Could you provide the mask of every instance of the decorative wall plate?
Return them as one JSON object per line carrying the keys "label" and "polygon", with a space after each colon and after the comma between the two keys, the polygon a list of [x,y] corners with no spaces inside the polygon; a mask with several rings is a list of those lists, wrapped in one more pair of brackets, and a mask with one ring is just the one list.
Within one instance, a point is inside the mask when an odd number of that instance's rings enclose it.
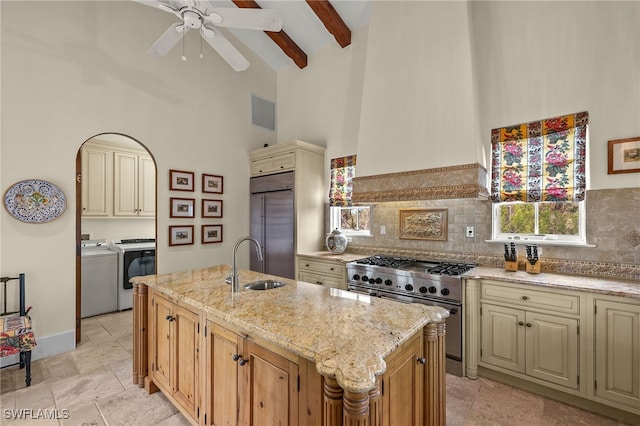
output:
{"label": "decorative wall plate", "polygon": [[59,217],[64,211],[66,207],[66,198],[62,190],[57,186],[49,182],[35,179],[19,181],[12,186],[4,193],[4,205],[6,209],[12,216],[21,221],[31,223],[42,223],[49,222]]}

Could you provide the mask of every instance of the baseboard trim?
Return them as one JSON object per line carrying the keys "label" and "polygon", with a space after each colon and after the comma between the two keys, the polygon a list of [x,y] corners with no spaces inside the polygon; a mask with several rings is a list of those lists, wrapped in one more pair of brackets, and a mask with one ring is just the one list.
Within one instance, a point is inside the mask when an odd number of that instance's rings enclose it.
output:
{"label": "baseboard trim", "polygon": [[[48,336],[41,337],[36,335],[37,346],[32,350],[32,361],[52,356],[71,351],[75,349],[75,330],[70,330],[70,331]],[[12,356],[4,357],[0,358],[0,368],[11,366],[19,363],[19,355],[14,355]]]}
{"label": "baseboard trim", "polygon": [[631,424],[640,424],[640,416],[634,414],[623,410],[619,409],[582,397],[565,393],[561,391],[531,382],[500,372],[480,366],[478,368],[478,377],[484,377],[541,395],[582,409],[588,411],[612,418],[616,420]]}

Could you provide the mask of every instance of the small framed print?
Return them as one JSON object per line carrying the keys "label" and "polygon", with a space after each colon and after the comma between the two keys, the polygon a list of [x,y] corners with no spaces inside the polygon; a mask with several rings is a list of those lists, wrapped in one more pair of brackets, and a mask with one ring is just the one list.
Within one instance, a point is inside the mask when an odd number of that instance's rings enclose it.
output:
{"label": "small framed print", "polygon": [[218,200],[202,199],[202,218],[223,218],[223,200]]}
{"label": "small framed print", "polygon": [[175,198],[171,197],[170,200],[170,218],[195,218],[194,209],[195,199],[191,198]]}
{"label": "small framed print", "polygon": [[194,192],[194,174],[193,172],[174,170],[170,170],[170,190],[183,191]]}
{"label": "small framed print", "polygon": [[223,232],[223,225],[202,225],[201,242],[202,244],[219,243],[223,242],[222,230]]}
{"label": "small framed print", "polygon": [[639,137],[625,139],[613,140],[608,141],[608,174],[629,173],[640,172],[640,137]]}
{"label": "small framed print", "polygon": [[194,230],[194,225],[188,225],[186,226],[169,226],[169,246],[186,245],[190,245],[194,244],[194,240],[193,236]]}
{"label": "small framed print", "polygon": [[223,177],[221,176],[205,174],[202,174],[202,193],[214,193],[223,194]]}

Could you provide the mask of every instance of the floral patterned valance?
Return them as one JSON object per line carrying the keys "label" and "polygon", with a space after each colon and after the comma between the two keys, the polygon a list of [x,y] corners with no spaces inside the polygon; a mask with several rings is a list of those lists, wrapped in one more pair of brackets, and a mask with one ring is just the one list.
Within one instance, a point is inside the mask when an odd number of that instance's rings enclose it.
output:
{"label": "floral patterned valance", "polygon": [[352,155],[348,156],[331,159],[331,182],[329,194],[329,198],[330,206],[351,206],[352,204],[351,198],[352,192],[352,182],[355,175],[356,155]]}
{"label": "floral patterned valance", "polygon": [[506,127],[493,129],[491,133],[492,155],[491,196],[494,202],[513,201],[533,202],[546,201],[580,201],[584,199],[586,190],[585,159],[588,118],[588,111]]}

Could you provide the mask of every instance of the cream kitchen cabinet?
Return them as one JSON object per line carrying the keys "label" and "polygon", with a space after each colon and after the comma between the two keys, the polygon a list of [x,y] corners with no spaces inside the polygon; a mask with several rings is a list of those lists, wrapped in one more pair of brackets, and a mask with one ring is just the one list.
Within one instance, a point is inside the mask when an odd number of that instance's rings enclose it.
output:
{"label": "cream kitchen cabinet", "polygon": [[151,217],[155,216],[155,166],[152,159],[148,156],[123,152],[114,152],[114,216],[130,216]]}
{"label": "cream kitchen cabinet", "polygon": [[[297,140],[292,140],[253,150],[249,152],[251,172],[253,178],[261,176],[293,171],[293,220],[290,228],[283,232],[293,231],[293,250],[289,253],[288,246],[286,255],[278,254],[292,265],[297,265],[295,254],[316,251],[322,247],[325,235],[324,226],[324,205],[327,194],[323,192],[325,174],[324,165],[324,147]],[[251,236],[258,239],[265,246],[267,259],[270,255],[270,249],[262,238],[266,238],[264,232],[267,228],[257,219],[252,222]],[[291,271],[286,277],[293,278],[298,276],[298,271]],[[261,204],[259,194],[254,194],[256,202],[255,207]],[[255,211],[258,218],[265,213]],[[263,219],[269,221],[268,214]],[[270,272],[267,264],[267,272]]]}
{"label": "cream kitchen cabinet", "polygon": [[153,381],[181,410],[188,417],[197,423],[200,415],[199,400],[199,374],[200,362],[199,358],[200,336],[200,315],[157,293],[151,293],[150,318],[150,333],[151,337],[149,351],[150,364],[149,374]]}
{"label": "cream kitchen cabinet", "polygon": [[593,387],[590,394],[594,400],[608,403],[617,407],[628,410],[640,415],[640,301],[631,299],[600,296],[593,296],[594,328],[593,340],[594,350],[594,376]]}
{"label": "cream kitchen cabinet", "polygon": [[482,282],[480,308],[480,365],[522,375],[576,391],[580,390],[581,357],[580,314],[582,301],[579,295],[547,290],[537,290],[515,285],[505,285],[500,283]]}
{"label": "cream kitchen cabinet", "polygon": [[346,265],[342,262],[337,260],[321,259],[311,256],[297,255],[298,267],[298,280],[341,289],[347,290]]}
{"label": "cream kitchen cabinet", "polygon": [[82,215],[88,217],[105,217],[110,215],[112,210],[113,176],[113,170],[112,166],[113,158],[113,151],[97,147],[87,146],[83,147],[81,156],[82,162],[82,174],[81,178],[82,196]]}
{"label": "cream kitchen cabinet", "polygon": [[299,376],[298,371],[297,356],[279,348],[269,349],[214,322],[207,321],[207,414],[205,418],[205,425],[298,425]]}

